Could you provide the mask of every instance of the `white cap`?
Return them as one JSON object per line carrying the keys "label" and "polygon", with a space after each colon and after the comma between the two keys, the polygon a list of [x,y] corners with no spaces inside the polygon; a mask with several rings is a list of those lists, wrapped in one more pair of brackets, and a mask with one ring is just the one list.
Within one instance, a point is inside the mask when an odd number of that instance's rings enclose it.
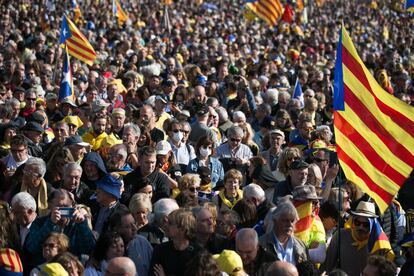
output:
{"label": "white cap", "polygon": [[155,149],[156,149],[156,154],[159,155],[167,155],[172,149],[170,143],[164,140],[158,142]]}

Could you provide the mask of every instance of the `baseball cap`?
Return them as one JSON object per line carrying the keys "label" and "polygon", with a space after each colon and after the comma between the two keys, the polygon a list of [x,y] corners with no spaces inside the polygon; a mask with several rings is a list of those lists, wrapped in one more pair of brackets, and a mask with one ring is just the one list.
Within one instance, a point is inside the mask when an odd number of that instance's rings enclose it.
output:
{"label": "baseball cap", "polygon": [[164,140],[158,142],[155,149],[156,149],[156,154],[159,155],[167,155],[172,149],[170,143]]}
{"label": "baseball cap", "polygon": [[98,99],[92,102],[92,112],[95,113],[100,111],[108,107],[110,104],[105,102],[105,101],[101,99]]}
{"label": "baseball cap", "polygon": [[223,250],[221,254],[217,254],[213,255],[213,257],[216,261],[221,271],[223,271],[230,275],[232,275],[243,270],[243,263],[241,258],[235,251],[231,250]]}
{"label": "baseball cap", "polygon": [[90,144],[83,141],[81,137],[78,135],[68,137],[65,141],[65,146],[77,145],[81,146],[86,147],[90,146]]}

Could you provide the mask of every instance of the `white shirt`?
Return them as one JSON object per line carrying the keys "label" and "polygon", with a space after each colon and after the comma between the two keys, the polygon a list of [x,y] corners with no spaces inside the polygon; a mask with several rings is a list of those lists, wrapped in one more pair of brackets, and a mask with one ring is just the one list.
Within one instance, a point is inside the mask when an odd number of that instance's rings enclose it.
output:
{"label": "white shirt", "polygon": [[28,224],[27,226],[23,226],[19,225],[19,233],[21,246],[23,246],[26,238],[30,231],[30,228],[32,223]]}

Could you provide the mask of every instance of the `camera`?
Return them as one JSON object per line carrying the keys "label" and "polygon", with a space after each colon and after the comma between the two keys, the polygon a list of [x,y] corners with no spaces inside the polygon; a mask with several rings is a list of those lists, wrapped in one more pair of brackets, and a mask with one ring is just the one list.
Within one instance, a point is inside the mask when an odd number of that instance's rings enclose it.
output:
{"label": "camera", "polygon": [[60,207],[59,210],[62,218],[72,218],[73,216],[73,214],[75,210],[75,208],[71,207]]}

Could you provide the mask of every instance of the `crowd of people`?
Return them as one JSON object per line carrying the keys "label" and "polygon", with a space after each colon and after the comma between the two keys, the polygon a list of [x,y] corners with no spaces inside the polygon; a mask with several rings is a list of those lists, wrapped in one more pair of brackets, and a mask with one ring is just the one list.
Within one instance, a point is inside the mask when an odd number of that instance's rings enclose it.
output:
{"label": "crowd of people", "polygon": [[[0,275],[157,275],[378,275],[414,275],[413,215],[414,181],[410,178],[385,212],[381,214],[373,199],[346,178],[341,169],[335,150],[332,101],[336,46],[342,24],[347,28],[364,63],[384,89],[409,105],[414,105],[414,56],[413,15],[402,9],[402,2],[397,0],[373,1],[305,1],[305,9],[300,8],[299,1],[287,1],[295,11],[293,22],[281,22],[272,29],[244,8],[244,1],[174,1],[166,7],[165,1],[120,1],[129,18],[121,25],[111,12],[113,1],[82,1],[22,0],[0,2],[0,220]],[[59,97],[65,48],[59,46],[60,24],[65,14],[72,19],[95,49],[98,56],[91,67],[72,57],[73,97]],[[378,222],[389,241],[391,249],[371,252],[371,236]],[[303,89],[303,100],[292,96],[296,81]]]}

